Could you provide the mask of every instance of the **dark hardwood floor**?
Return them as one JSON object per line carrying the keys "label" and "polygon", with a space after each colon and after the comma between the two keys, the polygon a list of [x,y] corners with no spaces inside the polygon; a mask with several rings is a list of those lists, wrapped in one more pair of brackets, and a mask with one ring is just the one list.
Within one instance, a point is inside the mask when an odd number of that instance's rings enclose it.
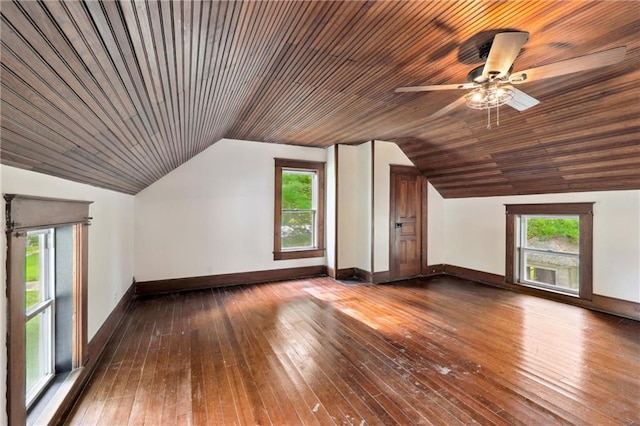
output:
{"label": "dark hardwood floor", "polygon": [[640,424],[640,323],[450,277],[438,277],[388,285],[346,285],[324,278],[141,297],[136,300],[68,420],[68,424],[142,425],[301,424],[581,424]]}

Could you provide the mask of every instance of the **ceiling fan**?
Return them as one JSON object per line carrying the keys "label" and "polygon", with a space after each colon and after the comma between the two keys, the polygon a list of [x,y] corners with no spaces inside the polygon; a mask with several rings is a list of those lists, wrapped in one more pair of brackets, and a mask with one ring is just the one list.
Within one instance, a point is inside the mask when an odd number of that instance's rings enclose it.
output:
{"label": "ceiling fan", "polygon": [[497,123],[499,126],[499,106],[506,104],[521,112],[536,105],[540,102],[513,86],[527,82],[560,76],[615,64],[622,60],[626,51],[626,47],[619,47],[538,67],[512,73],[513,64],[521,49],[528,39],[529,33],[525,32],[503,32],[495,35],[493,39],[479,47],[480,59],[487,60],[485,64],[472,70],[467,76],[468,82],[459,84],[431,85],[404,87],[397,88],[394,92],[414,92],[463,89],[472,89],[467,94],[433,114],[429,118],[437,118],[465,103],[471,108],[478,109],[486,109],[488,113],[488,128],[490,128],[490,114],[491,108],[495,108],[498,115]]}

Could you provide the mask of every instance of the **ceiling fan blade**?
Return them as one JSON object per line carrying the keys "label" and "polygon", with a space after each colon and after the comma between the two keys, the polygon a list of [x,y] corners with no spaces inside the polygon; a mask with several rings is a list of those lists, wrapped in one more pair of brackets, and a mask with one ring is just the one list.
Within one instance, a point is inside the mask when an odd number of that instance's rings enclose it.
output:
{"label": "ceiling fan blade", "polygon": [[466,83],[462,84],[436,85],[420,86],[398,87],[394,92],[411,92],[434,91],[443,90],[466,89],[476,88],[476,83]]}
{"label": "ceiling fan blade", "polygon": [[452,103],[446,106],[428,117],[429,119],[433,119],[438,118],[446,114],[450,111],[466,103],[466,95],[464,95]]}
{"label": "ceiling fan blade", "polygon": [[514,89],[514,97],[506,104],[521,112],[528,109],[540,103],[537,99],[536,99],[517,89]]}
{"label": "ceiling fan blade", "polygon": [[489,54],[482,73],[483,77],[487,78],[492,77],[498,77],[499,78],[507,76],[512,66],[522,47],[527,41],[529,36],[529,32],[504,32],[495,35]]}
{"label": "ceiling fan blade", "polygon": [[624,58],[626,51],[626,47],[620,47],[607,50],[546,65],[517,72],[511,75],[512,83],[516,84],[536,80],[546,79],[597,68],[615,64],[619,62]]}

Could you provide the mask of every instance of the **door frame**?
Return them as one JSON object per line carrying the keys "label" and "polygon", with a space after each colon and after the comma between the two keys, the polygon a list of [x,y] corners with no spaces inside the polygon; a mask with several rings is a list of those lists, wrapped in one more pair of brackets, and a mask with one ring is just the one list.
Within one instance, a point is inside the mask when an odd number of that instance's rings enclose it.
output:
{"label": "door frame", "polygon": [[428,232],[427,211],[428,204],[427,199],[427,181],[425,176],[415,166],[397,165],[390,165],[390,188],[389,221],[389,280],[396,280],[405,279],[411,277],[401,277],[397,276],[394,259],[395,243],[395,175],[402,174],[416,175],[420,181],[421,188],[420,211],[421,232],[419,236],[420,240],[420,275],[426,275],[428,270],[427,255],[428,244],[427,243]]}

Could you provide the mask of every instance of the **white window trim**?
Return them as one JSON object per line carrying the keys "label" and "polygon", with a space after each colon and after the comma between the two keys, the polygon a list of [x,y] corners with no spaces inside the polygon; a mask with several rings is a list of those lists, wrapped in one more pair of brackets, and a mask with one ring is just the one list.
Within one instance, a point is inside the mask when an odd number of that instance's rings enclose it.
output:
{"label": "white window trim", "polygon": [[44,247],[46,256],[39,256],[40,263],[39,267],[42,274],[41,279],[45,281],[41,287],[44,295],[41,302],[25,311],[25,324],[38,315],[42,314],[41,321],[47,321],[41,327],[46,328],[46,332],[40,335],[41,340],[46,337],[48,341],[46,345],[40,345],[40,348],[46,347],[46,351],[40,354],[40,358],[45,358],[48,370],[45,375],[37,382],[33,389],[26,394],[26,406],[28,410],[34,402],[40,396],[47,386],[55,376],[55,270],[55,228],[50,228],[46,229],[28,232],[27,235],[37,235],[40,239],[39,244]]}

